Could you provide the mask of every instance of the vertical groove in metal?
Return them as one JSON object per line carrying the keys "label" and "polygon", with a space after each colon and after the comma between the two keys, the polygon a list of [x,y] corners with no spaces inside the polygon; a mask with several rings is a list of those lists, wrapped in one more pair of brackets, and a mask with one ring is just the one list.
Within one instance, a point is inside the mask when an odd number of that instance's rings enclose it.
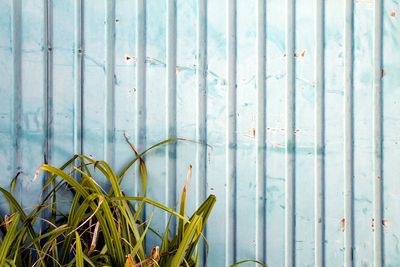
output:
{"label": "vertical groove in metal", "polygon": [[286,3],[286,51],[286,141],[286,153],[285,157],[286,163],[286,170],[285,174],[286,178],[285,212],[285,267],[294,266],[295,262],[295,256],[294,252],[295,244],[295,209],[294,205],[295,165],[295,84],[295,64],[294,60],[295,38],[295,0],[287,0]]}
{"label": "vertical groove in metal", "polygon": [[83,100],[82,102],[83,90],[83,55],[84,51],[83,36],[83,7],[84,9],[82,0],[75,0],[75,25],[74,56],[75,54],[74,61],[74,116],[74,154],[82,153],[82,108]]}
{"label": "vertical groove in metal", "polygon": [[[44,41],[46,48],[44,55],[45,68],[44,75],[44,121],[43,125],[44,139],[43,149],[44,155],[44,163],[51,163],[51,159],[52,155],[51,151],[52,145],[53,119],[53,83],[52,85],[53,77],[53,35],[53,15],[52,0],[44,0]],[[42,182],[45,183],[49,177],[49,173],[45,173]],[[43,211],[43,215],[46,219],[50,213],[47,209]],[[42,197],[48,194],[50,188],[48,188],[42,192]],[[41,226],[44,230],[45,222],[42,222]]]}
{"label": "vertical groove in metal", "polygon": [[257,150],[256,159],[256,182],[257,186],[256,197],[256,258],[264,263],[266,260],[266,194],[266,181],[265,183],[266,175],[265,159],[266,157],[266,106],[266,84],[265,80],[266,72],[266,0],[258,0],[257,3],[257,54],[257,71],[256,76],[257,90],[257,94],[256,143]]}
{"label": "vertical groove in metal", "polygon": [[353,210],[353,188],[354,180],[353,182],[354,170],[354,156],[353,145],[354,141],[353,104],[353,0],[346,0],[345,7],[345,27],[344,32],[345,36],[344,67],[344,117],[345,115],[344,124],[344,191],[345,229],[344,234],[345,244],[345,266],[348,267],[353,266]]}
{"label": "vertical groove in metal", "polygon": [[[196,159],[197,163],[196,192],[196,206],[199,206],[206,197],[206,182],[207,160],[207,84],[207,0],[198,0],[197,5],[197,81],[197,113],[196,138],[201,143],[197,145],[197,152]],[[204,257],[201,259],[200,266],[203,266],[205,261],[205,254],[206,249],[204,245],[200,247],[201,253]],[[205,229],[205,235],[207,230]]]}
{"label": "vertical groove in metal", "polygon": [[44,94],[44,158],[44,162],[47,163],[51,162],[51,147],[53,114],[52,101],[53,92],[52,91],[52,78],[53,52],[52,36],[53,32],[52,25],[53,20],[52,13],[52,0],[45,0],[44,4],[45,30],[44,34],[45,38],[46,51],[44,54],[45,65],[44,80],[45,87]]}
{"label": "vertical groove in metal", "polygon": [[207,126],[206,122],[207,110],[207,24],[207,0],[198,0],[197,19],[197,97],[197,132],[196,130],[197,139],[200,143],[197,147],[197,170],[198,168],[196,186],[197,190],[196,203],[197,207],[205,199],[206,195],[206,173],[207,151],[207,144],[206,146],[207,138]]}
{"label": "vertical groove in metal", "polygon": [[114,164],[114,130],[115,126],[114,119],[114,96],[115,74],[115,6],[115,0],[107,0],[106,3],[106,71],[106,84],[104,104],[104,117],[105,121],[104,130],[104,157],[107,162],[113,166]]}
{"label": "vertical groove in metal", "polygon": [[[137,0],[137,19],[136,30],[137,34],[136,45],[137,52],[136,71],[136,85],[137,89],[136,100],[136,114],[137,118],[136,135],[137,144],[139,149],[142,150],[146,147],[146,68],[146,4],[146,0]],[[139,186],[137,182],[135,191],[139,192]]]}
{"label": "vertical groove in metal", "polygon": [[324,211],[324,191],[325,169],[325,164],[324,160],[325,152],[325,104],[324,99],[325,95],[324,72],[324,0],[316,0],[316,10],[315,47],[316,51],[315,66],[315,80],[316,84],[315,103],[315,146],[314,150],[315,158],[315,204],[315,216],[314,220],[315,226],[315,266],[324,266],[325,262],[324,261],[324,226],[325,222]]}
{"label": "vertical groove in metal", "polygon": [[[21,74],[22,60],[21,56],[22,48],[21,31],[22,33],[21,17],[22,7],[21,0],[14,0],[12,3],[12,46],[13,68],[13,75],[12,80],[13,90],[12,101],[11,120],[12,126],[11,130],[12,146],[11,150],[12,152],[12,173],[14,174],[19,171],[21,171],[22,165],[22,160],[20,140],[22,128],[22,93]],[[19,200],[22,204],[22,195],[19,190]]]}
{"label": "vertical groove in metal", "polygon": [[373,99],[373,162],[374,174],[373,178],[374,196],[373,200],[374,202],[374,218],[375,222],[374,237],[374,266],[379,267],[383,265],[382,246],[382,177],[382,130],[382,62],[382,0],[375,0],[374,12],[374,50],[373,55],[374,73],[373,80],[374,78]]}
{"label": "vertical groove in metal", "polygon": [[[176,137],[176,60],[176,52],[177,48],[176,39],[177,28],[176,21],[176,0],[168,0],[167,5],[167,71],[167,137],[172,138]],[[167,203],[169,207],[175,207],[176,203],[176,143],[167,143],[167,155],[166,159],[167,171],[167,184],[166,189]],[[170,226],[173,230],[174,225]]]}
{"label": "vertical groove in metal", "polygon": [[226,150],[226,203],[227,207],[226,212],[226,265],[233,264],[236,260],[236,148],[237,144],[236,139],[236,102],[237,80],[237,57],[236,16],[236,0],[227,0],[227,52],[227,70],[227,109]]}

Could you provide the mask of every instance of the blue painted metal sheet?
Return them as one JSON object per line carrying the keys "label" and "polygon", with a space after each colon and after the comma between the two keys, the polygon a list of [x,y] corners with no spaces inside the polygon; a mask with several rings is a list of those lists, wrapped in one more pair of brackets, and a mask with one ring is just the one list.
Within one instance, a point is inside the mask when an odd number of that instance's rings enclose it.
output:
{"label": "blue painted metal sheet", "polygon": [[[206,232],[210,247],[209,266],[226,266],[237,260],[257,258],[274,266],[400,266],[400,220],[398,182],[399,168],[400,96],[399,59],[400,43],[399,2],[394,0],[285,0],[215,0],[100,1],[86,0],[0,0],[0,185],[7,187],[15,172],[22,171],[20,186],[16,193],[26,207],[39,200],[43,176],[35,177],[36,168],[45,161],[58,165],[74,153],[82,152],[108,161],[118,169],[133,156],[124,139],[124,134],[141,149],[169,137],[177,136],[199,141],[199,144],[179,143],[159,148],[146,156],[149,172],[148,195],[171,206],[177,205],[188,166],[194,165],[194,177],[191,183],[188,210],[192,211],[207,194],[216,194],[218,200]],[[141,192],[133,170],[123,185],[128,193]],[[168,219],[163,213],[156,213],[154,226],[160,230]],[[0,200],[1,207],[5,210],[5,202]]]}

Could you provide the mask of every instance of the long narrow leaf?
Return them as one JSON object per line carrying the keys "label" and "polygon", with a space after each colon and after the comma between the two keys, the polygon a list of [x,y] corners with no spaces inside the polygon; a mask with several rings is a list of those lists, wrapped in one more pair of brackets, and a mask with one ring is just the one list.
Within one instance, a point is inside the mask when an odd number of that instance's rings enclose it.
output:
{"label": "long narrow leaf", "polygon": [[165,140],[153,145],[141,153],[127,164],[119,174],[118,176],[121,181],[122,178],[125,174],[131,167],[134,163],[142,157],[149,151],[164,144],[177,141],[188,141],[188,140],[180,138],[172,138]]}
{"label": "long narrow leaf", "polygon": [[[0,191],[4,196],[9,204],[14,209],[17,214],[19,214],[21,222],[25,225],[29,235],[32,240],[35,240],[36,236],[36,234],[32,226],[32,224],[34,221],[34,217],[28,217],[23,210],[16,200],[13,196],[11,196],[13,195],[3,188],[0,187]],[[36,242],[34,242],[34,246],[36,250],[36,251],[39,255],[41,251],[40,249],[40,245]]]}
{"label": "long narrow leaf", "polygon": [[179,267],[183,260],[185,255],[185,253],[196,234],[200,234],[200,231],[202,223],[202,219],[199,215],[195,215],[193,219],[189,224],[185,232],[181,242],[176,253],[172,259],[171,264],[172,267]]}
{"label": "long narrow leaf", "polygon": [[[180,215],[183,217],[185,217],[186,205],[186,201],[187,189],[190,177],[191,177],[192,173],[192,165],[190,165],[188,171],[185,182],[182,192],[181,198],[180,209]],[[184,231],[184,221],[180,218],[179,217],[178,226],[178,244],[182,239],[182,238]]]}
{"label": "long narrow leaf", "polygon": [[79,235],[76,231],[75,233],[76,247],[76,256],[75,254],[76,262],[76,266],[79,267],[84,267],[84,258],[82,248],[81,240]]}
{"label": "long narrow leaf", "polygon": [[12,218],[11,224],[1,244],[0,251],[0,266],[4,266],[9,252],[14,240],[17,237],[18,225],[20,218],[19,214],[15,214]]}
{"label": "long narrow leaf", "polygon": [[114,197],[116,198],[112,198],[112,200],[125,200],[138,201],[142,201],[159,208],[166,211],[171,214],[185,221],[185,222],[189,222],[189,220],[188,219],[177,212],[160,203],[145,197]]}
{"label": "long narrow leaf", "polygon": [[137,158],[138,157],[140,161],[140,163],[139,168],[141,176],[142,184],[142,195],[145,196],[146,196],[147,186],[147,168],[145,163],[143,159],[138,151],[129,140],[125,133],[124,132],[124,137],[126,141],[134,152]]}
{"label": "long narrow leaf", "polygon": [[267,265],[259,261],[255,260],[244,260],[240,261],[230,266],[230,267],[234,267],[238,266],[242,264],[249,263],[255,263],[264,267],[268,267]]}

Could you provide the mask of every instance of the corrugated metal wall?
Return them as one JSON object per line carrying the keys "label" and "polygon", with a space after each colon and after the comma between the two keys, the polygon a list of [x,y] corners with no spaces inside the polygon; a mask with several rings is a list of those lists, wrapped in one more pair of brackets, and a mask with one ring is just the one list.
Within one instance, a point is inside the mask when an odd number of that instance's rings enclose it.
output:
{"label": "corrugated metal wall", "polygon": [[[74,153],[81,152],[110,161],[117,169],[132,156],[123,138],[124,131],[140,149],[172,136],[205,141],[210,146],[180,143],[158,149],[147,156],[150,196],[171,206],[176,205],[189,163],[195,167],[195,177],[191,184],[190,210],[208,194],[216,194],[218,201],[207,231],[210,248],[208,266],[225,266],[237,260],[256,258],[268,262],[270,266],[400,266],[400,184],[399,179],[400,135],[400,3],[396,0],[236,0],[117,0],[0,0],[0,165],[1,185],[7,186],[12,176],[20,169],[23,173],[17,194],[26,207],[40,199],[41,182],[32,180],[35,170],[44,160],[57,165]],[[127,191],[135,192],[137,185],[133,179],[124,184]],[[156,227],[161,227],[167,220],[164,214],[157,214]]]}

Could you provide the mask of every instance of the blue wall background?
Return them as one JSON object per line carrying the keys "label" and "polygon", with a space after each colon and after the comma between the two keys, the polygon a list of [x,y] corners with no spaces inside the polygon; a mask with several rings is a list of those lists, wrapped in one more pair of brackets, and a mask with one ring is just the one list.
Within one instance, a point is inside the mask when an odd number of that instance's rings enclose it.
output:
{"label": "blue wall background", "polygon": [[[78,151],[109,161],[117,169],[131,158],[132,154],[123,137],[123,132],[141,149],[174,135],[205,142],[210,146],[182,142],[157,149],[146,156],[149,172],[149,196],[171,206],[176,206],[189,163],[193,164],[195,172],[190,188],[190,211],[208,194],[217,194],[217,203],[206,232],[210,247],[209,266],[225,266],[236,260],[258,258],[273,266],[400,266],[400,182],[399,178],[400,134],[400,3],[396,0],[286,0],[166,0],[102,0],[0,0],[0,184],[7,188],[16,171],[22,171],[17,196],[27,208],[41,199],[41,178],[33,179],[36,169],[46,160],[57,166]],[[136,193],[137,183],[132,176],[124,185],[127,191]],[[168,219],[160,212],[155,227],[161,228]]]}

